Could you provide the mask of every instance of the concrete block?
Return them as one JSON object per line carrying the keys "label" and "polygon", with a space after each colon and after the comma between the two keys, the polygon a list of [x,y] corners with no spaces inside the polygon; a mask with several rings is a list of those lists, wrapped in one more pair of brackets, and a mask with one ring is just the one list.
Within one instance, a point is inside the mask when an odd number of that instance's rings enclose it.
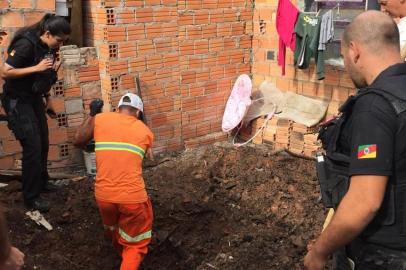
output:
{"label": "concrete block", "polygon": [[97,52],[95,47],[83,47],[81,48],[80,49],[80,54],[83,55],[89,55],[95,57],[97,57]]}
{"label": "concrete block", "polygon": [[72,59],[65,59],[63,60],[63,64],[69,66],[80,65],[84,65],[86,63],[84,59],[80,58],[76,58]]}
{"label": "concrete block", "polygon": [[68,45],[60,47],[60,51],[62,52],[67,50],[76,49],[77,49],[77,46],[75,45]]}
{"label": "concrete block", "polygon": [[79,54],[66,54],[68,55],[63,55],[63,58],[61,59],[66,60],[72,60],[77,59],[75,60],[80,60],[80,58],[81,58]]}
{"label": "concrete block", "polygon": [[65,56],[68,55],[76,55],[80,56],[81,52],[80,49],[76,48],[72,49],[68,49],[61,51],[61,55]]}
{"label": "concrete block", "polygon": [[70,100],[66,100],[65,103],[65,109],[67,114],[71,114],[76,113],[83,112],[84,108],[83,107],[83,103],[82,99],[72,99]]}
{"label": "concrete block", "polygon": [[65,86],[70,87],[68,86],[73,86],[78,85],[79,80],[78,82],[77,69],[75,68],[73,68],[67,65],[64,65],[63,71],[64,69],[64,74],[63,74]]}
{"label": "concrete block", "polygon": [[81,87],[83,95],[83,99],[91,99],[100,98],[102,97],[101,90],[101,86],[100,82],[94,82],[90,83],[85,83],[81,85]]}

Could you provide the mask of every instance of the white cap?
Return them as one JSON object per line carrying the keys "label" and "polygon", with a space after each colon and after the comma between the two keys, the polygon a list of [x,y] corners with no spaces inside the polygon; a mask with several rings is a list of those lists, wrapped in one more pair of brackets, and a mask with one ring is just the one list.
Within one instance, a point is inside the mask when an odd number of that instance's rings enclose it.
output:
{"label": "white cap", "polygon": [[[121,97],[118,106],[119,107],[123,105],[132,107],[137,109],[143,112],[143,103],[141,99],[138,95],[132,93],[128,93]],[[130,102],[125,102],[122,100],[126,97],[130,98]]]}

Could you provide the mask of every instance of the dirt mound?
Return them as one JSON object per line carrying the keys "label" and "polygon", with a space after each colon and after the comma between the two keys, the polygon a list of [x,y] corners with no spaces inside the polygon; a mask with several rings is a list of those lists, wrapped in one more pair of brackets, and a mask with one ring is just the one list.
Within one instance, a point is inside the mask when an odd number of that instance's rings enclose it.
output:
{"label": "dirt mound", "polygon": [[[325,210],[318,201],[319,196],[318,185],[315,177],[314,162],[285,155],[270,155],[270,150],[265,147],[235,149],[223,144],[184,152],[180,155],[165,158],[163,163],[155,167],[147,166],[143,173],[154,208],[154,235],[150,251],[143,264],[143,269],[153,270],[162,269],[303,269],[302,262],[307,242],[319,232],[325,215]],[[93,181],[89,179],[78,182],[73,182],[56,193],[45,195],[53,202],[53,209],[44,216],[55,227],[51,233],[31,222],[25,215],[20,192],[20,183],[16,181],[9,182],[9,186],[0,190],[0,200],[7,208],[7,215],[13,243],[26,253],[27,269],[56,269],[60,270],[81,269],[119,269],[120,260],[108,241],[103,238],[102,227],[93,196]]]}

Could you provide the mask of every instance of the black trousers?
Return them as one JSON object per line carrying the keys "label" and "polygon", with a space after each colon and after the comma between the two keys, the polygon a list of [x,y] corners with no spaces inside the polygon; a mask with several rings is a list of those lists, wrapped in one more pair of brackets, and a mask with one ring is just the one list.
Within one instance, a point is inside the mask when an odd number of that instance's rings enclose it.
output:
{"label": "black trousers", "polygon": [[26,102],[4,96],[4,103],[3,103],[8,116],[8,125],[21,145],[23,150],[22,167],[22,182],[24,201],[30,204],[34,199],[38,198],[41,192],[47,184],[49,177],[47,169],[47,163],[49,147],[49,138],[48,127],[44,103],[41,97]]}

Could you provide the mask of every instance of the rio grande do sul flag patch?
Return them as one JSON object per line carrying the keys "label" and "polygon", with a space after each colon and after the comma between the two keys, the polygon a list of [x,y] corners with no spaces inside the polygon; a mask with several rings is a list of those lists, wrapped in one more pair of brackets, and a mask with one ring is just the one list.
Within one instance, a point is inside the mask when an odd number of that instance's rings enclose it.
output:
{"label": "rio grande do sul flag patch", "polygon": [[358,159],[371,159],[376,158],[377,154],[377,145],[375,144],[371,144],[369,145],[362,145],[358,146]]}

